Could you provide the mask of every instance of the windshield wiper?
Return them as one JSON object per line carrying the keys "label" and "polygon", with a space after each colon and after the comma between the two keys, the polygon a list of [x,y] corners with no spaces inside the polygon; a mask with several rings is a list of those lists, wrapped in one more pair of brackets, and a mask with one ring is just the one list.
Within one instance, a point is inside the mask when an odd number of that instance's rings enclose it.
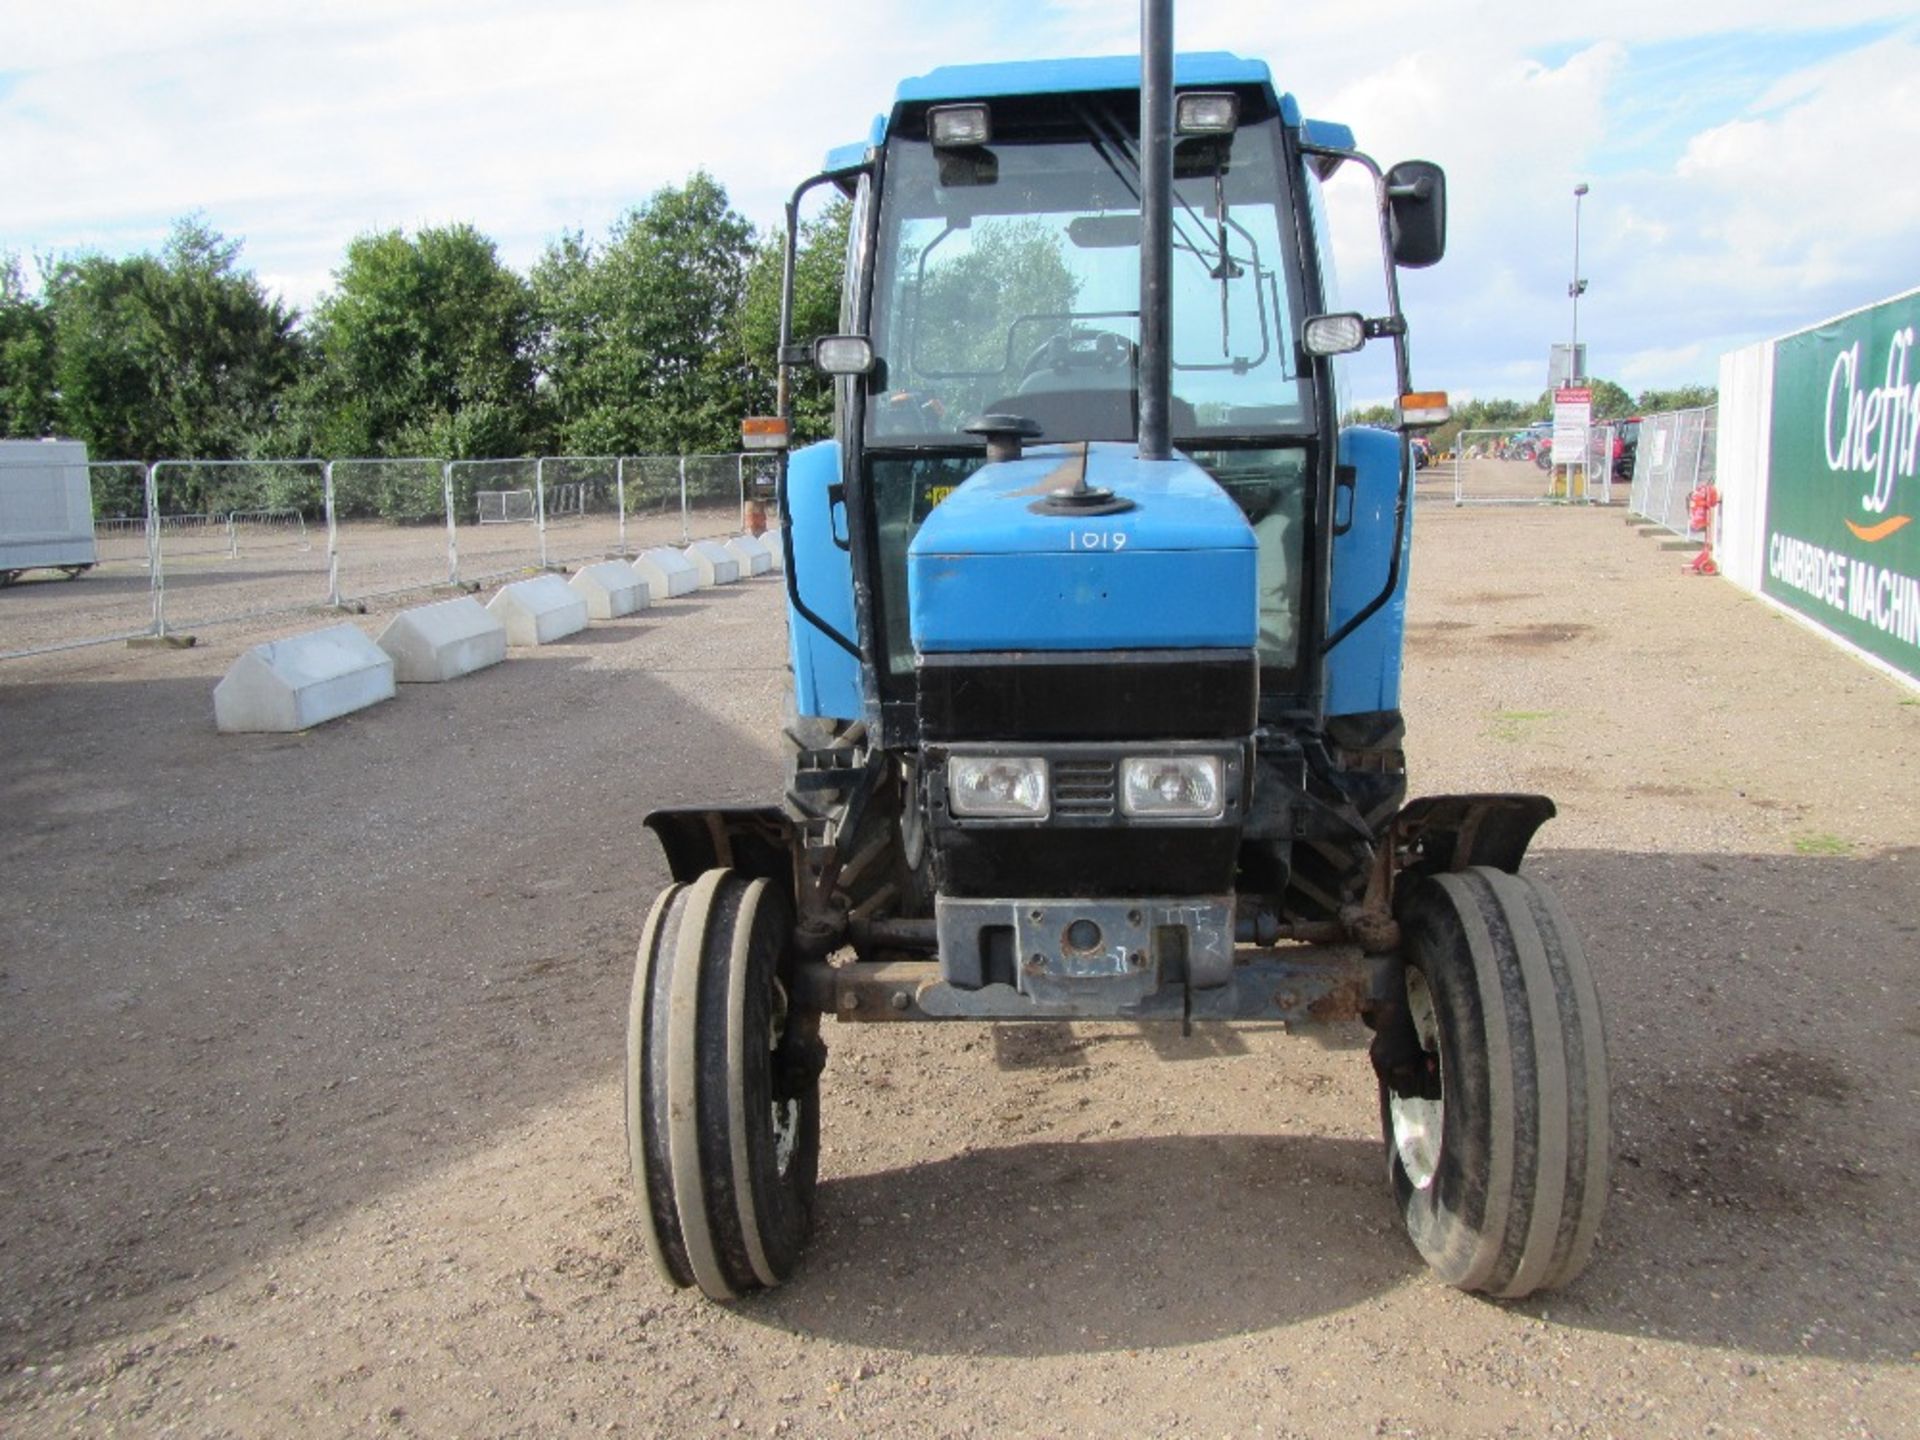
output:
{"label": "windshield wiper", "polygon": [[[1140,201],[1138,162],[1123,133],[1107,114],[1093,111],[1083,104],[1076,106],[1076,112],[1086,129],[1091,147],[1131,196],[1137,205]],[[1211,271],[1212,263],[1206,250],[1180,224],[1180,218],[1177,214],[1173,219],[1174,248],[1191,254]],[[1205,222],[1176,191],[1182,207],[1205,231]],[[1117,151],[1126,164],[1124,169],[1109,148]]]}
{"label": "windshield wiper", "polygon": [[[1231,358],[1230,323],[1230,282],[1245,276],[1244,266],[1231,255],[1228,233],[1229,219],[1224,187],[1224,162],[1217,152],[1214,170],[1216,213],[1216,240],[1211,255],[1182,227],[1179,214],[1171,219],[1176,248],[1188,252],[1208,268],[1208,277],[1220,281],[1222,359]],[[1138,159],[1123,131],[1107,113],[1082,105],[1075,108],[1087,130],[1092,148],[1138,203],[1140,193],[1133,180],[1139,175]],[[1206,220],[1175,187],[1172,198],[1205,235],[1207,228]],[[1259,274],[1259,246],[1242,226],[1233,223],[1231,227],[1247,240],[1251,253],[1248,261]],[[1128,163],[1125,170],[1107,150],[1109,145]]]}

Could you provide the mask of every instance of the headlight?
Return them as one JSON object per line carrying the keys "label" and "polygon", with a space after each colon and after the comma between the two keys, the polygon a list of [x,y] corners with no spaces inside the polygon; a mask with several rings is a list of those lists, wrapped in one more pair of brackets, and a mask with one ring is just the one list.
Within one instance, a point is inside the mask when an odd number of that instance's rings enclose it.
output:
{"label": "headlight", "polygon": [[1044,819],[1049,815],[1048,764],[1039,757],[951,756],[948,769],[948,801],[953,814],[964,817]]}
{"label": "headlight", "polygon": [[1222,763],[1218,756],[1129,757],[1122,762],[1121,808],[1124,814],[1146,818],[1218,818],[1223,812]]}

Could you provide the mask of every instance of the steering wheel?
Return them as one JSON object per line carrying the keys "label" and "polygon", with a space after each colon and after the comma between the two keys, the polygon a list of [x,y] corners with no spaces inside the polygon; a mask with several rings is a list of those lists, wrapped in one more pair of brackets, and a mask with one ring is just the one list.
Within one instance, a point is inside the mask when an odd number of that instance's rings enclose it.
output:
{"label": "steering wheel", "polygon": [[1031,353],[1021,373],[1022,382],[1045,369],[1061,373],[1074,369],[1087,369],[1105,372],[1118,371],[1130,365],[1135,355],[1135,346],[1125,337],[1115,332],[1085,328],[1078,328],[1053,336]]}

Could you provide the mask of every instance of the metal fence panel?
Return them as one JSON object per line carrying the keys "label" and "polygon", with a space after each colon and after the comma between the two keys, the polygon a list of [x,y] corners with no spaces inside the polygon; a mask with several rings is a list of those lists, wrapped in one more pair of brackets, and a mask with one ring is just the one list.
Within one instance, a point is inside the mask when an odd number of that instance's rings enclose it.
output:
{"label": "metal fence panel", "polygon": [[325,463],[317,460],[245,461],[159,461],[152,467],[151,520],[157,542],[157,562],[152,573],[158,629],[162,631],[234,621],[319,606],[328,600],[328,558],[324,527]]}
{"label": "metal fence panel", "polygon": [[1462,431],[1457,439],[1449,472],[1454,505],[1533,505],[1550,503],[1551,470],[1541,469],[1525,445],[1512,444],[1516,432],[1511,429]]}
{"label": "metal fence panel", "polygon": [[674,456],[630,456],[622,459],[630,542],[636,552],[659,545],[685,545],[689,538],[683,510],[683,460]]}
{"label": "metal fence panel", "polygon": [[454,583],[475,583],[531,569],[737,533],[745,527],[748,504],[771,526],[776,457],[729,453],[697,456],[551,457],[444,462],[430,458],[247,461],[191,460],[92,463],[97,563],[84,588],[65,584],[16,586],[0,616],[0,658],[267,616],[327,609]]}
{"label": "metal fence panel", "polygon": [[539,463],[538,501],[542,507],[545,544],[543,564],[556,564],[599,559],[624,553],[625,517],[622,508],[624,478],[618,457],[545,457]]}
{"label": "metal fence panel", "polygon": [[58,569],[29,570],[0,594],[0,658],[12,658],[127,639],[152,632],[151,554],[145,503],[146,467],[138,462],[106,462],[87,465],[94,518],[94,562],[91,568],[69,575]]}
{"label": "metal fence panel", "polygon": [[694,539],[739,534],[743,527],[744,497],[744,457],[739,454],[690,456],[685,458],[685,503],[687,534]]}
{"label": "metal fence panel", "polygon": [[1654,414],[1642,419],[1629,500],[1630,511],[1679,535],[1689,534],[1689,497],[1697,483],[1714,478],[1718,407]]}
{"label": "metal fence panel", "polygon": [[540,565],[540,526],[537,499],[523,511],[512,506],[504,520],[482,520],[482,495],[505,496],[521,491],[537,497],[539,464],[535,458],[453,461],[446,468],[455,519],[455,578],[463,583],[493,578]]}
{"label": "metal fence panel", "polygon": [[423,457],[337,460],[330,466],[331,519],[331,602],[337,605],[407,593],[448,583],[453,573],[452,534],[444,460]]}

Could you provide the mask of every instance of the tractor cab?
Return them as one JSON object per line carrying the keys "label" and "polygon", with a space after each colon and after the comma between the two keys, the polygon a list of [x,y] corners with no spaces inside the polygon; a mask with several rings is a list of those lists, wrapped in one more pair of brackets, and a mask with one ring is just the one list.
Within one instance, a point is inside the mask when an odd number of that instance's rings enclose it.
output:
{"label": "tractor cab", "polygon": [[[1406,805],[1399,692],[1413,469],[1406,436],[1446,418],[1444,397],[1413,391],[1395,273],[1440,259],[1445,227],[1444,177],[1423,161],[1380,170],[1340,126],[1307,120],[1259,62],[1225,54],[1171,55],[1162,23],[1141,57],[946,67],[903,83],[863,144],[838,150],[789,202],[779,415],[748,423],[747,439],[781,450],[780,513],[794,696],[779,805],[692,807],[649,815],[674,875],[643,936],[629,1032],[628,1134],[652,1250],[667,1278],[723,1297],[777,1283],[805,1238],[817,1154],[821,1021],[1096,1019],[1367,1021],[1401,1202],[1420,1246],[1457,1284],[1515,1294],[1569,1278],[1583,1264],[1604,1191],[1585,1170],[1539,1234],[1453,1192],[1483,1182],[1488,1139],[1442,1131],[1498,1117],[1449,1088],[1444,1052],[1476,1045],[1449,987],[1501,963],[1473,949],[1531,934],[1532,984],[1574,995],[1560,1013],[1582,1070],[1557,1089],[1553,1122],[1585,1166],[1604,1059],[1580,1009],[1578,947],[1512,872],[1552,803],[1534,796],[1439,797]],[[1372,178],[1388,312],[1366,317],[1335,305],[1318,187],[1346,164]],[[823,186],[852,199],[840,334],[789,335],[799,207]],[[1402,427],[1340,430],[1333,359],[1372,340],[1393,345]],[[835,438],[785,454],[786,371],[807,364],[835,377]]]}

